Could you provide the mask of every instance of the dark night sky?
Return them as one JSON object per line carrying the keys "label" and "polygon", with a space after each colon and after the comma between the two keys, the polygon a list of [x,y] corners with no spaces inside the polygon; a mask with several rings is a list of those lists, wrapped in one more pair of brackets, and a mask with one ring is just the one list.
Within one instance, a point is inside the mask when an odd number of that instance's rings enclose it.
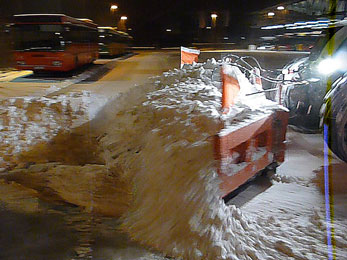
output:
{"label": "dark night sky", "polygon": [[218,10],[230,10],[232,15],[243,16],[252,11],[259,10],[265,7],[284,1],[268,0],[181,0],[94,0],[0,0],[0,12],[1,16],[11,15],[15,13],[26,12],[43,12],[47,10],[47,12],[62,12],[75,16],[86,16],[90,15],[97,16],[97,19],[102,20],[102,17],[109,17],[109,7],[111,3],[115,3],[119,6],[118,13],[128,15],[130,21],[138,25],[150,23],[164,22],[171,19],[178,19],[190,11],[203,10],[209,11]]}
{"label": "dark night sky", "polygon": [[[163,28],[174,27],[178,28],[180,33],[185,37],[185,34],[189,34],[194,25],[194,16],[196,21],[197,11],[203,10],[209,13],[215,11],[221,11],[228,10],[230,13],[231,28],[235,33],[244,29],[243,25],[250,19],[248,13],[262,9],[286,1],[266,0],[182,0],[116,0],[112,1],[108,0],[0,0],[0,19],[5,21],[14,14],[23,13],[63,13],[75,17],[81,17],[90,18],[100,25],[116,25],[116,20],[122,15],[128,15],[127,26],[133,28],[133,34],[138,37],[152,41],[157,41],[162,33]],[[109,8],[112,3],[118,4],[119,8],[115,15],[111,15]]]}
{"label": "dark night sky", "polygon": [[190,33],[190,29],[194,26],[192,16],[196,14],[197,11],[203,10],[209,13],[215,11],[219,11],[228,10],[230,13],[231,29],[235,33],[240,33],[240,31],[245,30],[244,26],[249,19],[249,13],[255,11],[271,6],[284,1],[268,0],[256,1],[258,0],[180,0],[118,0],[117,3],[119,6],[119,12],[127,14],[129,16],[128,25],[134,29],[136,34],[142,38],[146,37],[157,40],[164,28],[168,28],[175,26],[179,28],[183,36]]}
{"label": "dark night sky", "polygon": [[232,16],[243,17],[247,17],[247,13],[262,9],[265,7],[270,6],[283,1],[265,0],[260,1],[254,0],[185,0],[181,1],[177,0],[118,0],[120,10],[125,10],[125,11],[133,21],[137,21],[145,23],[150,23],[165,22],[166,20],[179,19],[190,11],[204,10],[208,11],[221,10],[229,10]]}

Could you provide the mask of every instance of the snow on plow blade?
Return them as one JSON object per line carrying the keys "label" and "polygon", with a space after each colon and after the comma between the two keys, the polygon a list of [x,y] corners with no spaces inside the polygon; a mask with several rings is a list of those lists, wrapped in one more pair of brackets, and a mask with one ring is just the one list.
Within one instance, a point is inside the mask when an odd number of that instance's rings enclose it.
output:
{"label": "snow on plow blade", "polygon": [[215,152],[215,157],[219,162],[218,173],[222,181],[220,187],[223,197],[235,190],[259,172],[268,166],[274,163],[278,164],[284,161],[286,131],[288,123],[288,112],[279,108],[271,114],[246,122],[237,128],[229,131],[225,128],[220,131],[214,138]]}

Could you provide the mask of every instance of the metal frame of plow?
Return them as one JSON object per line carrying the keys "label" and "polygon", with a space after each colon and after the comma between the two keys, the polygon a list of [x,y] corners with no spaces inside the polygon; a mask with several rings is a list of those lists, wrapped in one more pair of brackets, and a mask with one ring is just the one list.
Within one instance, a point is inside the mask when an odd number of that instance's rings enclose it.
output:
{"label": "metal frame of plow", "polygon": [[[286,110],[278,109],[269,115],[254,121],[248,124],[236,129],[229,133],[223,134],[223,130],[218,134],[214,136],[214,141],[215,159],[219,161],[218,174],[222,181],[220,187],[223,198],[246,182],[262,170],[274,163],[279,164],[284,161],[285,151],[285,141],[289,115]],[[237,152],[239,155],[236,162],[232,164],[241,164],[246,165],[235,172],[226,169],[222,166],[223,161],[231,157],[234,152]],[[265,153],[259,157],[255,156],[258,148],[265,148]]]}

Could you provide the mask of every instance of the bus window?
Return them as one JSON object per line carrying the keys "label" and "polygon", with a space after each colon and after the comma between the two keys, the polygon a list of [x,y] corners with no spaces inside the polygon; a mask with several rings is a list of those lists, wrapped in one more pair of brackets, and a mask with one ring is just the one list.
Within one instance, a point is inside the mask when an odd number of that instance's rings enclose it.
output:
{"label": "bus window", "polygon": [[92,30],[86,27],[80,26],[68,26],[70,27],[69,31],[66,32],[66,36],[67,40],[72,42],[75,43],[90,43],[88,42],[96,43],[97,41],[97,32],[96,30]]}
{"label": "bus window", "polygon": [[60,43],[64,41],[63,32],[62,34],[63,29],[61,25],[43,25],[21,24],[15,24],[12,31],[14,38],[14,46],[16,50],[22,50],[43,51],[58,51],[63,49],[63,45]]}

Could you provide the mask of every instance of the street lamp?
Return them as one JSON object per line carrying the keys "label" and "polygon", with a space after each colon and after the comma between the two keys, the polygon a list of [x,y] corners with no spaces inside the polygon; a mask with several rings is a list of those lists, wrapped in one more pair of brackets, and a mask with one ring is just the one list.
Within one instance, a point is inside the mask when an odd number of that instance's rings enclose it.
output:
{"label": "street lamp", "polygon": [[127,32],[125,31],[127,31],[126,24],[126,20],[128,19],[127,16],[121,16],[119,21],[118,24],[118,29],[121,31]]}
{"label": "street lamp", "polygon": [[218,16],[216,15],[218,14],[213,13],[211,14],[212,22],[212,28],[215,28],[216,26],[216,20]]}
{"label": "street lamp", "polygon": [[110,7],[110,10],[112,18],[113,19],[117,17],[114,17],[116,12],[118,8],[118,6],[114,4],[113,3]]}
{"label": "street lamp", "polygon": [[277,10],[284,10],[285,9],[284,6],[279,6],[278,5]]}
{"label": "street lamp", "polygon": [[272,17],[276,14],[273,12],[268,12],[267,16],[268,14],[268,17]]}
{"label": "street lamp", "polygon": [[110,8],[111,12],[115,12],[118,8],[118,6],[114,4],[113,5],[112,4]]}

